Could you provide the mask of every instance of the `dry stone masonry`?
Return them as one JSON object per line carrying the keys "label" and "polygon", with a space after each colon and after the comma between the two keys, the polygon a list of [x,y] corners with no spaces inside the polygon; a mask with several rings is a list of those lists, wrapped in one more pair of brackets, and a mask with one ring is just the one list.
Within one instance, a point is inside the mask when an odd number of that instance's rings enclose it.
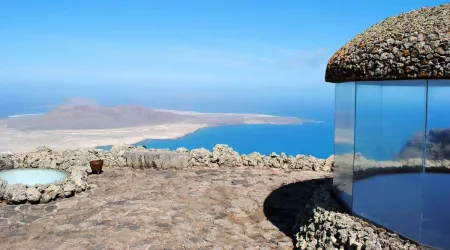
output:
{"label": "dry stone masonry", "polygon": [[343,82],[373,80],[429,79],[450,79],[450,3],[435,7],[429,7],[405,13],[394,17],[388,18],[382,22],[371,27],[351,40],[332,56],[327,66],[325,80],[329,82]]}
{"label": "dry stone masonry", "polygon": [[212,152],[204,148],[189,150],[185,148],[179,148],[174,151],[167,150],[147,149],[143,147],[134,147],[130,145],[113,146],[110,152],[103,153],[105,158],[111,166],[123,167],[142,168],[173,169],[179,169],[201,167],[207,166],[212,168],[227,167],[237,167],[241,166],[258,167],[279,168],[287,170],[303,170],[326,171],[331,171],[333,160],[333,155],[326,159],[319,159],[313,156],[298,155],[294,156],[288,156],[282,152],[280,155],[273,153],[269,156],[262,155],[256,152],[248,155],[241,155],[237,152],[227,145],[219,144],[214,147]]}
{"label": "dry stone masonry", "polygon": [[[89,166],[89,160],[80,156],[81,152],[74,152],[70,154],[66,151],[61,153],[57,153],[46,147],[42,147],[33,152],[22,154],[4,154],[0,155],[0,171],[3,170],[18,168],[42,168],[62,170],[69,172],[70,176],[64,180],[55,182],[51,184],[30,186],[23,184],[18,184],[8,185],[7,182],[0,179],[0,200],[5,200],[9,203],[47,203],[58,198],[63,198],[72,196],[76,193],[84,191],[89,187],[87,181],[87,176],[90,171]],[[84,151],[85,155],[89,155],[89,151]],[[91,155],[91,159],[95,157]]]}
{"label": "dry stone masonry", "polygon": [[401,239],[398,235],[388,232],[384,229],[373,225],[361,219],[352,216],[344,212],[335,199],[330,196],[329,187],[331,183],[327,185],[323,185],[316,189],[309,202],[305,207],[300,210],[295,228],[296,234],[296,248],[304,250],[329,249],[362,249],[373,250],[377,249],[402,250],[417,250],[421,249],[419,246],[407,240]]}
{"label": "dry stone masonry", "polygon": [[185,148],[180,148],[174,151],[159,149],[147,149],[141,146],[123,145],[115,146],[109,151],[91,148],[87,149],[67,150],[60,152],[54,151],[47,147],[41,147],[32,152],[13,154],[0,154],[0,170],[23,168],[44,168],[62,170],[69,172],[70,178],[48,185],[29,186],[21,184],[8,185],[5,181],[0,180],[0,200],[5,200],[10,203],[46,203],[53,200],[72,196],[89,188],[87,177],[91,172],[89,161],[97,159],[103,159],[106,168],[121,167],[128,167],[136,169],[159,169],[164,170],[171,169],[175,170],[205,167],[217,168],[246,166],[264,168],[279,168],[287,170],[298,170],[331,171],[333,157],[326,160],[316,158],[312,156],[297,155],[288,157],[283,153],[279,155],[273,153],[269,156],[265,156],[258,153],[247,155],[240,155],[229,146],[218,144],[212,152],[202,148],[190,151]]}

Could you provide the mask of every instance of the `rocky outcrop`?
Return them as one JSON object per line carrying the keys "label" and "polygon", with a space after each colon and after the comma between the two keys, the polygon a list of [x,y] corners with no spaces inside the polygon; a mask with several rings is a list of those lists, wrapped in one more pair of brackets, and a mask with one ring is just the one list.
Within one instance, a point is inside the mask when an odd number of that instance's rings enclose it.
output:
{"label": "rocky outcrop", "polygon": [[310,201],[305,207],[300,210],[295,228],[296,244],[297,248],[310,250],[323,249],[385,249],[420,250],[419,246],[409,241],[400,238],[398,235],[388,232],[384,229],[373,225],[361,219],[351,216],[343,211],[335,199],[331,197],[329,190],[330,183],[316,189]]}

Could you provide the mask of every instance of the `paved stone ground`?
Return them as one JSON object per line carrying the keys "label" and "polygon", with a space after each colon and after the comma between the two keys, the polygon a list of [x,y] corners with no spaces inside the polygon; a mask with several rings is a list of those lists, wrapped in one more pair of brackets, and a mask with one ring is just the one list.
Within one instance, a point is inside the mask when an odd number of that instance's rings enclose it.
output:
{"label": "paved stone ground", "polygon": [[293,244],[291,231],[300,202],[308,192],[298,194],[288,189],[278,193],[286,184],[328,177],[330,173],[320,172],[297,171],[288,173],[282,170],[270,169],[233,168],[225,169],[202,169],[181,171],[137,170],[125,168],[121,169],[108,169],[100,175],[89,176],[90,190],[72,197],[41,205],[0,205],[0,249],[198,249],[293,249]]}

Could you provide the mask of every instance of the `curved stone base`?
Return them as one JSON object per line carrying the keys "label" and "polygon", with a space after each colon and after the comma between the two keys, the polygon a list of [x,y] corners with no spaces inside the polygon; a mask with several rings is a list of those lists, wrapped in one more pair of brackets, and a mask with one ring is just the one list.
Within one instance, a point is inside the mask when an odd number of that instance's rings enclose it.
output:
{"label": "curved stone base", "polygon": [[25,202],[34,203],[47,203],[58,198],[63,198],[73,196],[77,192],[82,192],[88,188],[87,179],[87,173],[82,170],[74,170],[70,172],[70,176],[63,180],[48,184],[43,185],[41,184],[34,185],[16,184],[9,185],[7,182],[0,179],[0,200],[3,200],[10,204],[27,203]]}
{"label": "curved stone base", "polygon": [[315,191],[310,201],[305,207],[300,210],[295,228],[297,244],[297,248],[310,250],[321,249],[407,249],[412,250],[421,248],[414,243],[403,239],[396,235],[363,220],[347,214],[339,204],[330,194],[329,190],[331,183],[322,186]]}
{"label": "curved stone base", "polygon": [[0,155],[0,170],[12,169],[31,168],[53,169],[62,170],[70,173],[70,176],[60,181],[43,185],[39,184],[35,185],[16,184],[10,185],[5,181],[0,179],[0,201],[5,201],[10,204],[31,203],[47,203],[58,198],[63,198],[72,196],[76,193],[84,191],[89,188],[87,181],[88,172],[90,170],[88,166],[90,161],[82,159],[82,163],[71,163],[78,158],[73,156],[65,158],[64,164],[58,164],[60,159],[55,156],[54,152],[50,149],[45,147],[40,147],[36,151],[25,154],[5,155]]}

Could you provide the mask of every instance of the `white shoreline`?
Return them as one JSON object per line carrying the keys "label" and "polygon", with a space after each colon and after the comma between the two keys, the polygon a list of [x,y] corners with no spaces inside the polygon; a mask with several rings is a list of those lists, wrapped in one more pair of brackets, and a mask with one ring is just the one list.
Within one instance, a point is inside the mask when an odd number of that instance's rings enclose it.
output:
{"label": "white shoreline", "polygon": [[[8,117],[15,120],[18,129],[9,128],[6,118],[0,125],[0,152],[12,152],[14,153],[32,151],[41,146],[48,146],[56,150],[72,149],[79,148],[93,148],[103,146],[122,144],[134,144],[142,142],[146,140],[163,139],[177,139],[193,133],[203,128],[227,125],[264,124],[282,125],[295,124],[299,125],[310,122],[315,123],[315,121],[307,119],[303,119],[295,117],[283,117],[270,115],[256,114],[222,113],[201,113],[190,111],[177,111],[173,110],[153,109],[181,115],[185,115],[184,120],[179,123],[169,123],[157,125],[147,125],[136,127],[132,127],[96,129],[76,129],[42,130],[26,130],[27,119],[19,117],[28,116],[35,116],[43,114],[27,114],[15,115]],[[51,124],[43,127],[52,128],[52,120],[44,120],[45,124]],[[105,127],[111,122],[115,122],[114,119],[109,119],[108,112],[106,115],[107,120]],[[76,117],[70,117],[74,123],[77,123]],[[37,120],[38,128],[41,121]],[[31,124],[30,128],[34,128]],[[51,117],[48,119],[55,119]]]}
{"label": "white shoreline", "polygon": [[36,116],[43,115],[46,113],[37,113],[33,114],[23,114],[11,115],[7,117],[9,118],[13,118],[27,116]]}
{"label": "white shoreline", "polygon": [[4,128],[0,128],[0,152],[8,152],[17,153],[31,151],[42,145],[48,146],[56,150],[72,149],[79,148],[91,148],[108,145],[127,144],[134,144],[145,140],[154,139],[176,139],[195,132],[199,129],[209,127],[207,124],[164,124],[164,125],[133,127],[114,129],[100,129],[78,130],[62,130],[40,131],[21,131]]}

